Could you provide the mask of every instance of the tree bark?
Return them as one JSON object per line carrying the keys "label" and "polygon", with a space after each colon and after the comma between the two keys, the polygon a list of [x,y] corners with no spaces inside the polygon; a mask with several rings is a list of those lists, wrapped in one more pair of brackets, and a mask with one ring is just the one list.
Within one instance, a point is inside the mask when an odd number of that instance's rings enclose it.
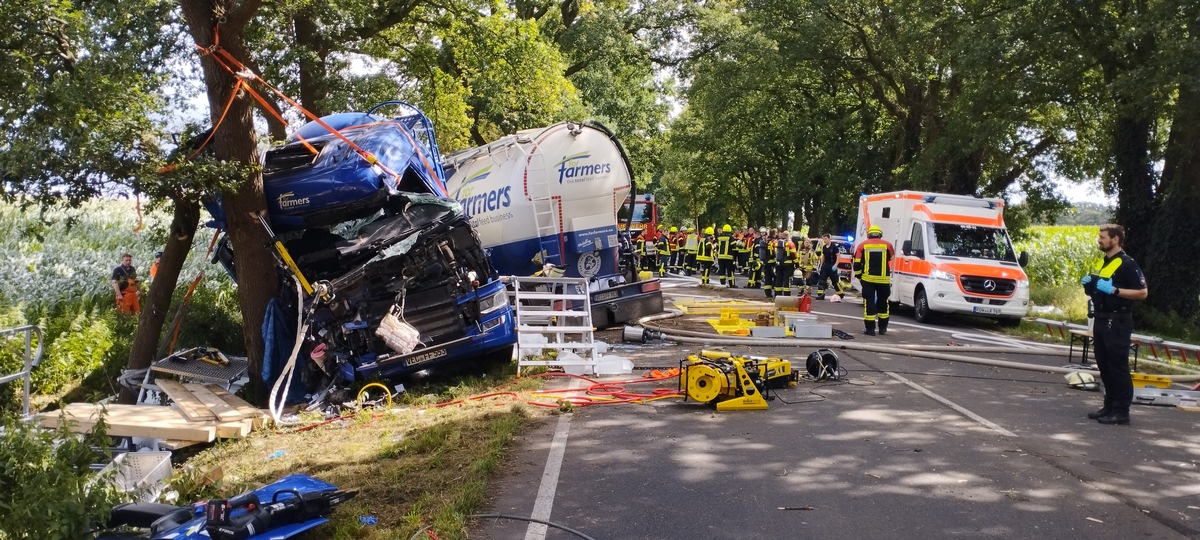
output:
{"label": "tree bark", "polygon": [[[1151,293],[1146,302],[1158,312],[1197,321],[1200,309],[1200,281],[1196,277],[1195,269],[1200,261],[1200,214],[1197,210],[1200,206],[1200,80],[1196,76],[1197,62],[1193,61],[1190,69],[1184,69],[1165,154],[1164,168],[1160,186],[1159,204],[1154,213],[1153,233],[1142,261]],[[1200,38],[1200,18],[1193,17],[1189,26],[1193,40]]]}
{"label": "tree bark", "polygon": [[[176,200],[174,206],[173,219],[156,275],[150,286],[147,300],[142,309],[127,365],[129,369],[146,369],[156,359],[158,344],[183,264],[191,248],[200,217],[199,205],[194,202]],[[123,387],[119,397],[119,403],[130,404],[136,402],[137,392]]]}
{"label": "tree bark", "polygon": [[[268,249],[269,238],[256,219],[267,212],[261,173],[255,166],[258,162],[251,101],[245,96],[234,100],[210,145],[217,159],[255,167],[235,193],[226,194],[224,200],[228,231],[237,260],[236,267],[239,302],[243,317],[244,340],[249,361],[250,395],[251,399],[261,399],[263,386],[261,379],[264,344],[261,328],[268,302],[277,293],[278,276],[274,260]],[[202,47],[212,48],[214,29],[219,40],[219,46],[236,59],[248,59],[243,33],[245,24],[259,7],[257,2],[250,0],[241,4],[231,13],[224,12],[225,3],[218,0],[180,0],[189,31],[196,43]],[[216,63],[211,54],[202,54],[201,61],[214,126],[237,83],[234,75]]]}

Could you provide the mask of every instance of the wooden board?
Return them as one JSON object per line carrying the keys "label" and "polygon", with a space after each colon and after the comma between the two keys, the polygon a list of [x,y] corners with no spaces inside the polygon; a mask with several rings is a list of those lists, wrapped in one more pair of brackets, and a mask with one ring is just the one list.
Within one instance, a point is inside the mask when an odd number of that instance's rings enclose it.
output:
{"label": "wooden board", "polygon": [[[109,425],[108,432],[109,436],[126,436],[210,442],[214,440],[216,435],[216,426],[211,424],[190,422],[177,411],[168,407],[125,405],[111,404],[103,407],[107,412],[106,421]],[[98,405],[78,403],[68,405],[63,411],[56,411],[39,415],[38,420],[44,427],[58,427],[60,415],[65,415],[67,420],[72,423],[72,431],[79,433],[87,432],[97,423],[102,406]]]}
{"label": "wooden board", "polygon": [[242,421],[246,417],[232,406],[201,384],[188,383],[183,385],[194,397],[200,401],[222,422]]}
{"label": "wooden board", "polygon": [[217,385],[211,384],[207,384],[205,387],[239,412],[243,414],[245,418],[252,420],[251,429],[258,429],[263,425],[267,416],[267,412],[254,406],[223,388]]}
{"label": "wooden board", "polygon": [[192,441],[172,439],[167,439],[158,441],[158,448],[161,450],[177,450],[200,444],[198,441]]}
{"label": "wooden board", "polygon": [[249,434],[252,429],[253,420],[249,419],[236,421],[219,423],[215,424],[216,430],[216,437],[225,439],[232,438],[241,438]]}
{"label": "wooden board", "polygon": [[158,379],[153,382],[178,406],[181,413],[191,421],[217,421],[217,416],[212,412],[181,383],[170,379]]}

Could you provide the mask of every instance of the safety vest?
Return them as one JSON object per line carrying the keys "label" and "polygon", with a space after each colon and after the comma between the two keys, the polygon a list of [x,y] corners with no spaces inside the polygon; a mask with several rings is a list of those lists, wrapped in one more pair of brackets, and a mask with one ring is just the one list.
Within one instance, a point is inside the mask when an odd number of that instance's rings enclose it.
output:
{"label": "safety vest", "polygon": [[760,256],[765,264],[774,264],[776,260],[775,250],[773,241],[769,241],[764,237],[759,239],[758,250],[760,252]]}
{"label": "safety vest", "polygon": [[710,238],[706,237],[701,239],[698,245],[698,249],[696,257],[696,260],[701,261],[713,261],[713,257],[714,245]]}
{"label": "safety vest", "polygon": [[699,244],[704,240],[702,239],[697,232],[696,234],[689,234],[686,241],[686,249],[688,253],[693,255],[697,253]]}
{"label": "safety vest", "polygon": [[797,255],[798,255],[795,244],[790,241],[780,241],[783,243],[784,257],[784,262],[794,264],[797,262]]}
{"label": "safety vest", "polygon": [[732,237],[726,233],[722,233],[717,238],[717,259],[726,259],[733,260]]}
{"label": "safety vest", "polygon": [[644,237],[645,233],[642,234],[644,235],[639,237],[640,246],[642,251],[642,255],[649,256],[655,255],[657,250],[653,241],[646,241]]}
{"label": "safety vest", "polygon": [[673,233],[668,238],[668,253],[674,253],[683,247],[683,235],[678,233]]}
{"label": "safety vest", "polygon": [[891,244],[884,240],[877,238],[867,238],[856,250],[854,260],[854,268],[860,280],[865,282],[879,284],[890,284],[890,261],[894,252]]}
{"label": "safety vest", "polygon": [[814,270],[817,265],[819,256],[813,251],[810,249],[808,250],[801,250],[799,253],[799,267],[806,270]]}
{"label": "safety vest", "polygon": [[[1096,312],[1101,313],[1111,313],[1115,312],[1126,313],[1131,311],[1133,301],[1106,294],[1095,294],[1091,296]],[[1092,273],[1094,282],[1102,279],[1112,279],[1128,255],[1123,251],[1117,254],[1106,264],[1103,258],[1096,261]]]}
{"label": "safety vest", "polygon": [[656,243],[656,247],[659,254],[666,254],[671,251],[670,244],[666,235],[660,235]]}

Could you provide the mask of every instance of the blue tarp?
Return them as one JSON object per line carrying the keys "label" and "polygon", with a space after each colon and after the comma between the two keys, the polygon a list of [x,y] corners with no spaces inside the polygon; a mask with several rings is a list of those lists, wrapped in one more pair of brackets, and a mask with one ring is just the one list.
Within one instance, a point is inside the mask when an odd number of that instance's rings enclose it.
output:
{"label": "blue tarp", "polygon": [[[274,386],[276,375],[282,371],[287,362],[295,342],[295,328],[291,326],[294,323],[279,306],[276,299],[272,298],[269,303],[262,327],[262,333],[264,341],[264,357],[262,378],[269,389]],[[297,358],[296,372],[292,375],[292,381],[287,393],[287,405],[303,402],[307,391],[303,383],[304,363],[305,359]]]}

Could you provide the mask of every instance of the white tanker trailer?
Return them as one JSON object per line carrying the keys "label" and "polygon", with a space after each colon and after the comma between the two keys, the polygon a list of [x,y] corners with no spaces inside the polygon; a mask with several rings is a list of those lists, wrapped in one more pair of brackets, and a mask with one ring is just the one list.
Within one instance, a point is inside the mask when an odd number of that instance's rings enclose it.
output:
{"label": "white tanker trailer", "polygon": [[551,263],[562,269],[567,277],[589,278],[594,325],[604,327],[623,323],[664,309],[659,280],[639,280],[636,271],[622,264],[622,242],[618,234],[617,211],[632,189],[632,172],[626,152],[609,129],[597,122],[565,122],[542,128],[521,131],[483,146],[457,152],[445,158],[448,194],[462,204],[494,267],[503,275],[532,275],[543,268],[543,263]]}

